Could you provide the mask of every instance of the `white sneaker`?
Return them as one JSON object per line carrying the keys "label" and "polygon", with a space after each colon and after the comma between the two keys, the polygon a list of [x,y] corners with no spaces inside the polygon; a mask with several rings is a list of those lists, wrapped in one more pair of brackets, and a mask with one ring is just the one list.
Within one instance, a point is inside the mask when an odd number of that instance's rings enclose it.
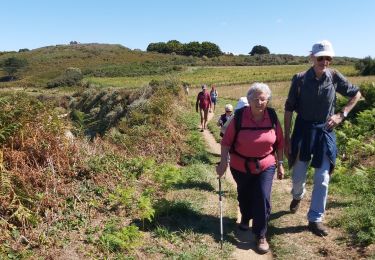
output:
{"label": "white sneaker", "polygon": [[269,245],[266,239],[267,238],[260,238],[257,242],[257,249],[260,254],[264,254],[268,252],[269,250]]}

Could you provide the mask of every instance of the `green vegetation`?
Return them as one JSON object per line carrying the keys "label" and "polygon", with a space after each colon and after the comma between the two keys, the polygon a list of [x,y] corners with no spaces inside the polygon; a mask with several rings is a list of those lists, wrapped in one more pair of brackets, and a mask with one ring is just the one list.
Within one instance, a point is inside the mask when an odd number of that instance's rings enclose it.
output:
{"label": "green vegetation", "polygon": [[223,54],[220,49],[218,45],[210,42],[201,42],[203,43],[195,42],[190,42],[186,44],[183,44],[176,40],[171,40],[166,43],[162,42],[154,43],[150,43],[147,48],[147,52],[155,52],[168,54],[172,54],[172,53],[181,55],[201,57],[205,56],[210,58],[219,56]]}
{"label": "green vegetation", "polygon": [[[97,44],[74,44],[70,45],[62,45],[50,46],[23,52],[5,52],[0,54],[0,65],[10,58],[14,58],[27,61],[29,65],[17,71],[17,81],[7,82],[0,82],[0,87],[4,88],[11,87],[46,88],[48,83],[59,77],[70,67],[77,68],[81,70],[84,77],[136,77],[140,76],[145,77],[158,77],[169,72],[174,74],[190,70],[190,67],[211,66],[250,66],[273,65],[300,65],[309,63],[308,57],[300,57],[289,55],[282,55],[268,54],[251,56],[247,55],[241,55],[237,56],[228,54],[210,58],[211,54],[207,51],[206,55],[201,57],[187,56],[171,54],[164,54],[152,52],[145,52],[137,50],[133,51],[121,45]],[[334,59],[336,65],[353,65],[358,59],[343,57],[338,57]],[[201,48],[210,50],[210,44],[202,43]],[[143,79],[139,84],[131,86],[140,87],[145,85]],[[146,84],[153,78],[146,80]],[[121,86],[128,86],[127,82]],[[0,76],[6,76],[0,72]],[[116,80],[120,82],[121,78]],[[172,41],[173,45],[177,44]]]}
{"label": "green vegetation", "polygon": [[83,77],[81,70],[78,68],[69,67],[59,76],[46,84],[48,88],[52,88],[64,86],[72,86],[79,85]]}
{"label": "green vegetation", "polygon": [[[16,71],[16,81],[1,81],[2,95],[0,99],[0,259],[21,259],[58,257],[56,253],[72,252],[80,258],[97,259],[167,258],[172,259],[229,259],[233,250],[234,233],[226,232],[223,251],[219,250],[218,219],[217,195],[217,180],[213,169],[219,159],[206,151],[201,135],[197,130],[198,114],[193,111],[195,95],[190,99],[183,93],[182,84],[189,84],[192,88],[203,83],[218,85],[220,96],[216,113],[218,117],[226,103],[235,104],[238,98],[246,93],[249,83],[255,81],[268,81],[273,93],[272,106],[277,108],[282,122],[280,112],[292,75],[309,67],[307,58],[287,55],[224,55],[217,57],[191,57],[132,51],[120,45],[73,44],[69,46],[53,46],[27,51],[0,53],[0,63],[12,57],[26,60],[29,65]],[[336,172],[333,176],[330,188],[344,212],[334,217],[329,225],[345,228],[354,243],[364,250],[367,245],[374,244],[374,178],[374,103],[375,91],[372,82],[360,85],[364,98],[337,132],[340,154]],[[224,222],[228,230],[235,230],[236,206],[236,191],[224,181],[226,207]],[[300,227],[280,229],[273,223],[270,233],[276,256],[284,251],[293,254],[294,246],[285,249],[279,238],[281,232],[302,232]],[[355,59],[337,58],[334,65],[345,75],[357,76],[357,72],[351,65]],[[283,201],[279,205],[280,215],[285,211],[285,197],[274,199]],[[209,125],[218,139],[218,128],[214,119]],[[242,66],[261,64],[294,64],[285,66]],[[338,109],[346,101],[338,99]],[[48,83],[58,88],[46,89]],[[2,70],[0,76],[5,76],[7,72]],[[358,83],[365,77],[356,77]],[[16,90],[26,87],[22,93]]]}
{"label": "green vegetation", "polygon": [[361,60],[360,60],[355,64],[355,68],[359,71],[360,75],[366,76],[367,75],[375,75],[375,59],[372,58],[369,56],[365,58]]}
{"label": "green vegetation", "polygon": [[346,214],[340,219],[333,221],[333,225],[338,225],[345,227],[356,243],[364,245],[368,245],[375,242],[375,172],[374,164],[375,152],[375,87],[373,83],[361,84],[361,92],[364,96],[364,100],[360,101],[350,118],[341,126],[337,132],[337,137],[340,154],[340,164],[332,179],[334,189],[344,196],[350,205],[346,210]]}
{"label": "green vegetation", "polygon": [[159,62],[157,61],[153,62],[149,62],[139,63],[132,63],[121,65],[113,65],[103,66],[99,68],[95,69],[86,69],[84,73],[86,76],[101,77],[136,77],[148,75],[164,75],[168,73],[178,72],[184,70],[183,66],[176,65],[172,63],[168,65],[168,62]]}
{"label": "green vegetation", "polygon": [[139,231],[137,226],[132,225],[120,228],[119,227],[119,221],[112,221],[107,223],[104,229],[102,234],[99,238],[99,242],[105,251],[113,253],[116,252],[126,252],[130,251],[134,249],[140,245],[142,240],[142,235]]}
{"label": "green vegetation", "polygon": [[[13,257],[23,259],[31,257],[46,257],[54,253],[56,249],[69,245],[82,258],[101,258],[136,257],[141,253],[143,258],[149,258],[155,254],[162,258],[191,257],[228,258],[233,247],[227,243],[223,252],[217,250],[216,236],[211,233],[218,222],[210,207],[205,210],[207,200],[215,196],[215,176],[208,174],[212,169],[201,161],[212,162],[194,125],[197,119],[188,115],[185,110],[191,106],[179,87],[172,82],[164,81],[130,94],[126,91],[100,90],[82,91],[75,93],[71,105],[82,117],[81,121],[73,116],[73,122],[67,117],[61,117],[61,108],[54,107],[61,102],[59,95],[54,99],[5,93],[1,100],[1,132],[2,142],[0,188],[0,211],[2,215],[0,226],[0,258]],[[125,112],[118,116],[117,122],[104,129],[100,126],[107,123],[108,114],[116,110],[116,105],[108,106],[116,101],[124,107]],[[85,137],[88,129],[95,131],[90,142]],[[73,137],[64,137],[67,129],[77,134]],[[31,244],[43,250],[27,250]],[[96,119],[90,123],[82,118]],[[159,238],[165,232],[166,241]],[[186,167],[182,168],[176,166],[176,162]],[[23,249],[14,252],[15,247]]]}
{"label": "green vegetation", "polygon": [[[228,85],[249,84],[256,81],[261,82],[289,81],[294,74],[304,70],[308,69],[309,65],[293,65],[283,66],[264,66],[218,67],[194,67],[172,75],[172,77],[181,81],[186,82],[193,86],[200,86],[203,82],[210,85],[214,84],[218,86],[223,85]],[[153,80],[161,80],[165,78],[165,76],[159,75],[153,76],[131,77],[119,77],[115,78],[99,77],[87,77],[86,79],[88,84],[103,86],[134,88],[144,85]],[[352,66],[338,66],[340,65],[334,67],[338,69],[345,75],[356,75],[357,73]]]}
{"label": "green vegetation", "polygon": [[7,72],[10,78],[10,80],[14,79],[15,76],[18,71],[23,68],[27,66],[28,62],[24,59],[22,59],[14,57],[11,57],[6,59],[2,62],[1,66],[3,69],[3,70]]}
{"label": "green vegetation", "polygon": [[252,56],[257,55],[270,54],[270,52],[268,48],[264,46],[260,45],[257,45],[253,47],[249,54]]}

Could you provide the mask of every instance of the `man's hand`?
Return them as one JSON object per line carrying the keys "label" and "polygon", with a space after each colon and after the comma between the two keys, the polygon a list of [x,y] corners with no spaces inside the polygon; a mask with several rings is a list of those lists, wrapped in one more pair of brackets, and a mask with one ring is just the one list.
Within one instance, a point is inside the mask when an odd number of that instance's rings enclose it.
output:
{"label": "man's hand", "polygon": [[337,113],[339,114],[335,114],[331,116],[328,120],[326,124],[327,125],[327,129],[331,130],[332,129],[338,125],[343,121],[344,117],[342,113]]}

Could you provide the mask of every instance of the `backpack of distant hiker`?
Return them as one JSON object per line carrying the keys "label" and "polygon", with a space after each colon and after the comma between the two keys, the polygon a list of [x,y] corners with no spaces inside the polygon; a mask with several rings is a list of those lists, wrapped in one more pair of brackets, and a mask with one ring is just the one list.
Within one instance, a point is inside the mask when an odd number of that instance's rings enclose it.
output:
{"label": "backpack of distant hiker", "polygon": [[216,99],[218,95],[217,92],[216,88],[215,90],[211,90],[210,93],[210,95],[212,99]]}
{"label": "backpack of distant hiker", "polygon": [[[243,108],[236,110],[234,115],[235,125],[235,133],[231,148],[230,149],[230,153],[233,153],[237,155],[245,160],[245,168],[247,172],[247,173],[251,173],[249,168],[248,165],[249,162],[255,162],[256,168],[258,171],[260,167],[259,161],[269,155],[268,153],[266,156],[260,157],[248,157],[241,154],[235,149],[235,144],[237,140],[238,134],[241,131],[250,131],[269,130],[274,129],[276,134],[276,129],[278,121],[278,118],[276,112],[273,108],[267,107],[267,110],[270,118],[271,124],[269,127],[243,127],[242,125],[242,121],[243,113],[246,107],[243,107]],[[274,153],[276,150],[277,144],[277,140],[273,145],[273,149],[270,154]]]}

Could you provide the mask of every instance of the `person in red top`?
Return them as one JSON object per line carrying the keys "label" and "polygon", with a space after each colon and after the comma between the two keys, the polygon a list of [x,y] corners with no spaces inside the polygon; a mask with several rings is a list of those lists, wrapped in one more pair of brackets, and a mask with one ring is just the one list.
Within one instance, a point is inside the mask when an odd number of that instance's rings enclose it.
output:
{"label": "person in red top", "polygon": [[206,130],[208,116],[208,112],[211,107],[212,102],[211,101],[210,95],[207,91],[207,87],[206,85],[202,85],[202,91],[198,93],[197,99],[196,102],[196,112],[198,112],[198,104],[199,106],[200,115],[201,121],[200,119],[201,125],[201,131],[203,132],[205,128]]}
{"label": "person in red top", "polygon": [[249,220],[253,218],[252,231],[256,235],[257,246],[258,253],[265,253],[269,251],[269,246],[266,239],[267,225],[271,210],[270,196],[271,192],[273,179],[276,169],[278,178],[282,179],[284,175],[283,160],[283,147],[284,143],[282,129],[276,115],[273,113],[276,122],[274,127],[271,118],[271,112],[267,105],[271,97],[271,92],[268,86],[262,83],[254,83],[250,88],[247,94],[249,106],[244,108],[241,114],[241,130],[236,130],[236,116],[240,118],[240,114],[236,112],[234,120],[231,120],[221,142],[221,160],[216,169],[219,178],[224,174],[227,168],[227,154],[230,153],[230,169],[237,186],[239,207],[242,215],[239,230],[249,230]]}

